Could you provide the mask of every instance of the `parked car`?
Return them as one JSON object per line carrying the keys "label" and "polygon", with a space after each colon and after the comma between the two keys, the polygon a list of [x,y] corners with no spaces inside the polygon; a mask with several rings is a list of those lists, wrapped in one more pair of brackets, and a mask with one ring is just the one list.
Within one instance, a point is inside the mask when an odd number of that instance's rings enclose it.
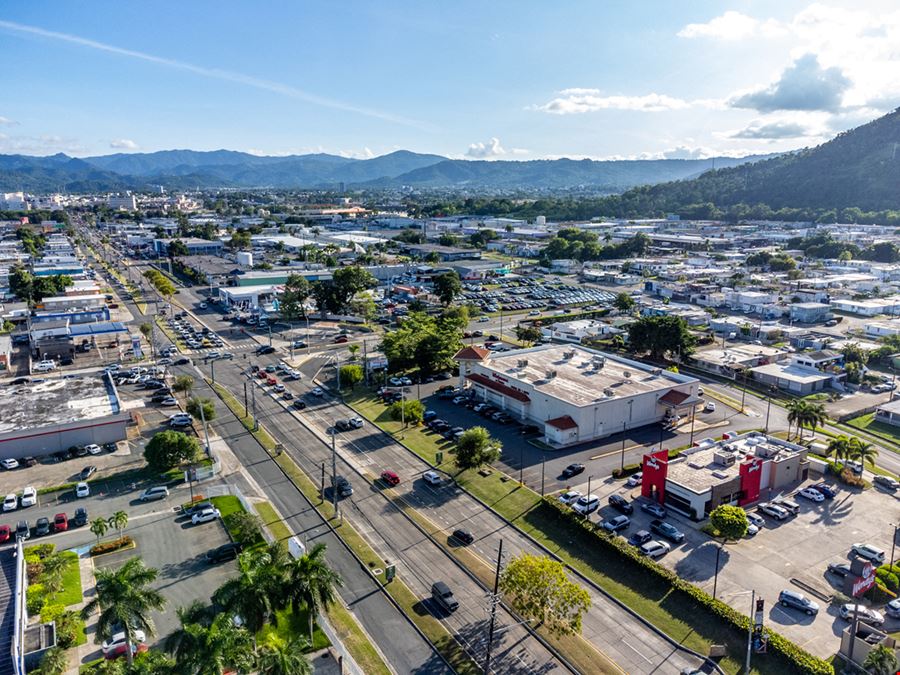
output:
{"label": "parked car", "polygon": [[641,510],[648,513],[656,518],[665,518],[667,515],[667,510],[656,502],[648,501],[643,501],[640,506]]}
{"label": "parked car", "polygon": [[825,482],[813,485],[812,487],[823,494],[827,499],[833,499],[838,493],[838,488],[832,484],[824,483]]}
{"label": "parked car", "polygon": [[653,559],[658,559],[667,553],[671,550],[671,546],[666,542],[656,540],[652,540],[641,545],[639,549],[642,554]]}
{"label": "parked car", "polygon": [[900,599],[894,599],[886,604],[884,610],[887,615],[892,618],[900,618]]}
{"label": "parked car", "polygon": [[4,469],[8,470],[12,470],[18,468],[19,463],[16,459],[10,458],[6,458],[8,459],[3,459],[0,463]]}
{"label": "parked car", "polygon": [[80,527],[86,525],[88,520],[88,513],[85,507],[80,507],[75,510],[74,518],[70,521],[73,526]]}
{"label": "parked car", "polygon": [[[126,636],[124,631],[115,633],[110,639],[104,641],[101,645],[101,651],[105,656],[110,650],[118,648],[126,643]],[[146,634],[141,630],[134,630],[132,637],[132,641],[136,644],[144,643],[146,640]]]}
{"label": "parked car", "polygon": [[33,487],[29,486],[23,489],[21,499],[21,507],[29,507],[33,506],[37,504],[37,490]]}
{"label": "parked car", "polygon": [[800,506],[797,502],[792,500],[787,497],[779,497],[773,500],[772,499],[772,504],[778,506],[795,515],[800,512]]}
{"label": "parked car", "polygon": [[814,502],[823,502],[825,498],[824,494],[815,489],[811,487],[808,487],[798,492],[798,495],[807,499]]}
{"label": "parked car", "polygon": [[11,530],[10,526],[6,525],[0,525],[0,543],[4,543],[10,540],[11,534]]}
{"label": "parked car", "polygon": [[628,543],[634,546],[639,547],[648,542],[653,538],[650,532],[646,530],[639,530],[631,535],[628,540]]}
{"label": "parked car", "polygon": [[790,607],[801,611],[811,616],[817,614],[819,610],[819,605],[802,594],[792,590],[782,590],[779,595],[779,603],[784,607]]}
{"label": "parked car", "polygon": [[759,510],[779,521],[787,519],[790,515],[788,511],[781,507],[770,503],[764,503],[759,505]]}
{"label": "parked car", "polygon": [[892,477],[880,475],[876,475],[873,480],[874,484],[887,490],[893,491],[900,487],[900,483]]}
{"label": "parked car", "polygon": [[54,516],[53,524],[53,528],[55,532],[60,532],[68,530],[68,516],[64,513],[59,513]]}
{"label": "parked car", "polygon": [[27,520],[23,520],[18,522],[16,528],[16,538],[25,540],[29,539],[31,534],[31,530],[29,524]]}
{"label": "parked car", "polygon": [[884,617],[880,612],[862,605],[855,605],[850,602],[841,606],[839,613],[841,618],[848,621],[852,621],[855,613],[859,620],[864,623],[875,626],[881,626],[884,622]]}
{"label": "parked car", "polygon": [[193,525],[214,521],[218,519],[221,515],[219,510],[211,506],[207,507],[199,512],[195,513],[191,516],[191,521]]}
{"label": "parked car", "polygon": [[878,548],[870,544],[864,543],[854,543],[851,548],[851,554],[879,564],[883,563],[885,559],[885,551]]}
{"label": "parked car", "polygon": [[650,522],[650,530],[676,543],[680,543],[684,540],[685,535],[670,523],[658,519]]}
{"label": "parked car", "polygon": [[96,444],[90,444],[85,446],[85,449],[89,455],[97,455],[101,454],[102,450],[100,446]]}
{"label": "parked car", "polygon": [[584,495],[580,497],[574,502],[573,509],[577,512],[583,515],[587,515],[595,511],[599,508],[599,497],[593,493],[588,495]]}
{"label": "parked car", "polygon": [[635,487],[640,484],[641,484],[642,480],[642,470],[631,475],[626,482],[626,487]]}
{"label": "parked car", "polygon": [[155,486],[146,489],[140,496],[139,499],[142,502],[154,501],[168,498],[169,494],[168,488],[164,486]]}
{"label": "parked car", "polygon": [[616,533],[628,528],[630,525],[630,520],[628,516],[624,515],[620,515],[604,521],[602,526],[607,532]]}
{"label": "parked car", "polygon": [[452,537],[462,543],[466,545],[470,544],[474,541],[474,537],[471,532],[463,529],[457,529],[452,533]]}
{"label": "parked car", "polygon": [[217,563],[235,559],[242,550],[244,546],[239,542],[230,542],[208,551],[205,555],[206,560],[211,563]]}
{"label": "parked car", "polygon": [[41,517],[37,519],[35,527],[35,536],[45,536],[50,534],[51,528],[49,519],[45,517]]}
{"label": "parked car", "polygon": [[563,478],[569,478],[584,472],[585,468],[584,464],[574,463],[569,465],[563,470],[561,474]]}
{"label": "parked car", "polygon": [[577,501],[583,494],[579,491],[575,490],[569,490],[558,497],[558,501],[563,504],[570,505]]}
{"label": "parked car", "polygon": [[830,573],[843,578],[847,576],[850,572],[850,564],[842,562],[840,563],[830,563],[827,565],[826,572]]}
{"label": "parked car", "polygon": [[78,498],[84,498],[90,496],[90,488],[87,482],[77,482],[75,490],[75,496]]}
{"label": "parked car", "polygon": [[632,504],[626,499],[620,495],[614,494],[609,496],[608,501],[609,505],[618,511],[624,514],[632,514],[634,510]]}

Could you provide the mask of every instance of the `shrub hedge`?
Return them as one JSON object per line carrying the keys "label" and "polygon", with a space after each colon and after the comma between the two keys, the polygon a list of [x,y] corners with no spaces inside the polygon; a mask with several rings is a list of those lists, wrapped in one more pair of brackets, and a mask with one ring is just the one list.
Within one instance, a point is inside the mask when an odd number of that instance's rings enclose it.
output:
{"label": "shrub hedge", "polygon": [[133,545],[133,539],[128,534],[121,537],[107,542],[103,542],[92,546],[89,552],[91,556],[99,555],[115,551]]}
{"label": "shrub hedge", "polygon": [[[736,639],[743,641],[748,631],[751,619],[719,600],[715,600],[700,588],[678,577],[676,573],[640,554],[621,537],[610,535],[593,523],[580,517],[554,500],[545,498],[543,503],[556,511],[559,516],[570,524],[581,528],[594,537],[595,543],[628,560],[629,566],[654,576],[669,586],[673,594],[692,606],[695,611],[707,613],[734,630]],[[786,638],[768,628],[768,651],[765,659],[775,658],[778,662],[771,665],[779,672],[793,672],[806,675],[835,675],[831,664],[810,654]]]}
{"label": "shrub hedge", "polygon": [[35,616],[39,614],[43,608],[46,601],[46,592],[43,584],[36,583],[28,586],[26,593],[26,610],[30,616]]}

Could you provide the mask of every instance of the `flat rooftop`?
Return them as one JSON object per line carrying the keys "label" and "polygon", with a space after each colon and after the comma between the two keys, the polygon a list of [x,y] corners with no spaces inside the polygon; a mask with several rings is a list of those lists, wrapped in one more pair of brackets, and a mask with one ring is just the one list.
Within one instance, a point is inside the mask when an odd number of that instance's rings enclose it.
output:
{"label": "flat rooftop", "polygon": [[792,364],[783,365],[785,364],[774,363],[755,367],[750,370],[754,373],[759,373],[803,384],[809,384],[824,380],[830,380],[831,376],[821,372]]}
{"label": "flat rooftop", "polygon": [[99,377],[61,377],[54,375],[46,379],[36,380],[26,384],[0,386],[0,433],[5,433],[99,418],[120,412],[118,401],[104,380]]}
{"label": "flat rooftop", "polygon": [[[512,380],[523,382],[541,392],[577,406],[583,406],[616,398],[629,397],[658,391],[663,392],[677,385],[695,382],[694,378],[655,369],[649,366],[603,353],[571,345],[544,345],[537,347],[491,356],[486,367]],[[556,372],[555,376],[547,378],[549,372]],[[605,394],[606,390],[612,391],[612,397]],[[595,367],[602,359],[603,367]]]}

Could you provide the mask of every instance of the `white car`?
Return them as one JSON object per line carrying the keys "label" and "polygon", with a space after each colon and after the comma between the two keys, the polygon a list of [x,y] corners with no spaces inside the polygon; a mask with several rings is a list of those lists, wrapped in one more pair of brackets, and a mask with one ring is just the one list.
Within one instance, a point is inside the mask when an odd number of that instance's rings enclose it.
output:
{"label": "white car", "polygon": [[758,528],[762,528],[765,522],[763,518],[757,514],[751,512],[747,512],[747,517],[748,523],[753,525]]}
{"label": "white car", "polygon": [[97,455],[101,454],[102,450],[100,446],[95,444],[90,444],[85,446],[85,450],[92,455]]}
{"label": "white car", "polygon": [[320,387],[316,387],[311,390],[311,394],[316,397],[320,397],[324,396],[324,392]]}
{"label": "white car", "polygon": [[669,543],[657,540],[652,540],[640,546],[640,553],[654,559],[658,559],[670,551],[671,547]]}
{"label": "white car", "polygon": [[90,490],[89,485],[85,482],[79,482],[76,486],[75,490],[76,498],[82,498],[90,496]]}
{"label": "white car", "polygon": [[39,362],[33,367],[36,372],[48,372],[53,370],[57,367],[54,361],[48,360],[44,360]]}
{"label": "white car", "polygon": [[704,407],[704,412],[715,412],[716,408],[716,406],[715,402],[711,401],[707,401]]}
{"label": "white car", "polygon": [[8,458],[0,461],[0,465],[7,470],[11,470],[16,468],[20,465],[17,460],[12,458]]}
{"label": "white car", "polygon": [[626,487],[634,487],[642,483],[642,472],[638,472],[631,475],[626,482]]}
{"label": "white car", "polygon": [[209,522],[216,520],[220,517],[220,511],[212,507],[207,507],[192,516],[191,520],[193,525]]}
{"label": "white car", "polygon": [[29,486],[24,488],[21,499],[21,507],[28,507],[36,505],[37,501],[37,493],[35,487]]}
{"label": "white car", "polygon": [[348,420],[351,427],[358,429],[363,427],[364,421],[359,417],[354,417]]}
{"label": "white car", "polygon": [[584,494],[579,491],[575,490],[570,490],[559,496],[559,502],[566,505],[570,505],[577,501]]}
{"label": "white car", "polygon": [[4,512],[13,511],[17,509],[19,504],[18,500],[18,496],[15,494],[9,494],[4,498],[2,509]]}
{"label": "white car", "polygon": [[747,530],[747,536],[754,536],[759,532],[759,527],[753,523],[748,521]]}
{"label": "white car", "polygon": [[[101,650],[104,655],[110,651],[121,647],[126,641],[125,631],[114,634],[109,640],[104,641],[101,646]],[[133,631],[132,640],[133,644],[140,644],[146,642],[146,636],[144,632],[140,630]]]}
{"label": "white car", "polygon": [[841,606],[839,613],[841,618],[849,621],[854,619],[854,613],[861,622],[873,625],[879,626],[884,623],[884,616],[879,612],[873,609],[860,605],[855,606],[851,602]]}
{"label": "white car", "polygon": [[777,505],[768,503],[764,503],[759,506],[759,510],[777,520],[784,520],[788,518],[790,514],[787,510]]}
{"label": "white car", "polygon": [[880,564],[884,562],[886,552],[870,544],[856,543],[851,546],[851,553],[870,561],[879,563]]}
{"label": "white car", "polygon": [[803,497],[812,501],[817,502],[822,502],[825,498],[823,494],[817,490],[810,487],[807,487],[799,492],[798,494]]}
{"label": "white car", "polygon": [[442,481],[441,477],[437,472],[433,471],[426,471],[423,475],[423,479],[427,482],[432,485],[440,485]]}
{"label": "white car", "polygon": [[574,504],[573,509],[579,513],[585,515],[591,513],[599,508],[599,498],[596,494],[591,494],[580,497]]}

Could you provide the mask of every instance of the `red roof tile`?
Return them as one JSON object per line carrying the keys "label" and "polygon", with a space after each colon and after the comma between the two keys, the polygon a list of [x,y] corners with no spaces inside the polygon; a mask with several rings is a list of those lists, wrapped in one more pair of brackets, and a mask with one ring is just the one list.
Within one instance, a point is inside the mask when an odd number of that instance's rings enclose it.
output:
{"label": "red roof tile", "polygon": [[458,351],[453,358],[456,360],[472,360],[483,361],[490,353],[490,351],[484,348],[476,346],[467,346]]}
{"label": "red roof tile", "polygon": [[530,402],[530,397],[525,393],[496,381],[480,373],[474,373],[467,376],[467,379],[514,399],[523,402]]}
{"label": "red roof tile", "polygon": [[571,416],[566,415],[546,421],[547,424],[561,430],[567,430],[577,428],[578,425]]}
{"label": "red roof tile", "polygon": [[690,397],[690,394],[675,390],[671,390],[660,398],[658,402],[669,405],[676,406],[681,404]]}

